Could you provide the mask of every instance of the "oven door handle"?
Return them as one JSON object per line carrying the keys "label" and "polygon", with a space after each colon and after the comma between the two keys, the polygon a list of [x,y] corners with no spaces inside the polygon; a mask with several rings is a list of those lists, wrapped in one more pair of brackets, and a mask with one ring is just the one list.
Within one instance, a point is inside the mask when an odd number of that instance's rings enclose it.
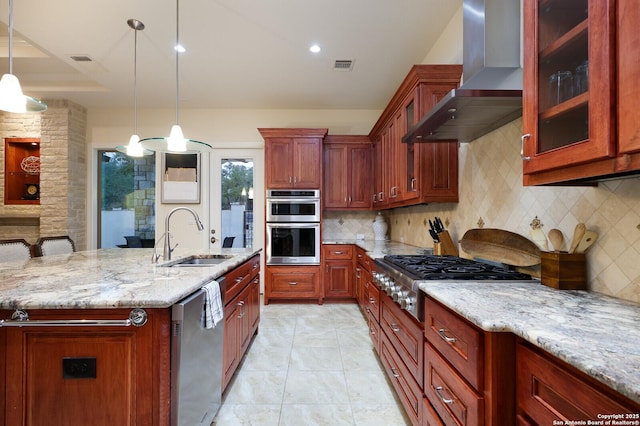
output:
{"label": "oven door handle", "polygon": [[319,227],[319,222],[270,222],[266,225],[269,227],[276,228],[314,228]]}

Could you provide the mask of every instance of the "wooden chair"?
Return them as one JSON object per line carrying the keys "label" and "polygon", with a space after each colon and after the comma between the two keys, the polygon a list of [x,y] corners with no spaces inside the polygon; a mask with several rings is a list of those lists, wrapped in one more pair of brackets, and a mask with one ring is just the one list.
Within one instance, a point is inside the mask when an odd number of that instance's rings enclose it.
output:
{"label": "wooden chair", "polygon": [[56,236],[52,237],[43,237],[39,238],[35,245],[37,256],[43,256],[59,254],[69,254],[75,252],[75,245],[72,239],[68,236]]}
{"label": "wooden chair", "polygon": [[5,240],[0,240],[0,262],[10,261],[29,260],[32,256],[31,245],[23,239],[9,239]]}

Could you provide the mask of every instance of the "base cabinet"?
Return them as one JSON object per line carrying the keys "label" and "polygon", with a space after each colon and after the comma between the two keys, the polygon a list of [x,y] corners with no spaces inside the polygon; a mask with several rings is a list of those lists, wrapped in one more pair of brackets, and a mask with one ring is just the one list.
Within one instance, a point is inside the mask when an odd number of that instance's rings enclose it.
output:
{"label": "base cabinet", "polygon": [[[251,339],[258,331],[260,312],[259,300],[260,296],[259,256],[256,256],[227,274],[224,279],[226,284],[224,303],[224,336],[223,359],[222,391],[224,391],[232,378],[249,346]],[[234,295],[228,299],[226,295]]]}
{"label": "base cabinet", "polygon": [[[47,327],[5,327],[3,331],[6,342],[6,356],[2,363],[11,368],[4,368],[4,414],[0,424],[37,426],[85,424],[95,426],[132,425],[169,425],[170,377],[170,309],[146,309],[148,316],[147,323],[140,327],[105,326]],[[29,310],[30,320],[42,320],[107,319],[120,320],[128,318],[130,309],[86,310]],[[2,318],[10,318],[11,312],[3,311]]]}
{"label": "base cabinet", "polygon": [[431,403],[445,424],[466,425],[508,426],[515,424],[515,336],[510,333],[485,332],[433,299],[427,297],[425,301],[424,346],[424,393]]}
{"label": "base cabinet", "polygon": [[599,424],[594,422],[603,420],[603,415],[620,415],[623,420],[640,421],[640,406],[629,401],[597,382],[552,356],[537,349],[521,341],[517,346],[517,361],[518,369],[517,390],[518,424],[532,425],[569,424],[564,422],[576,422],[571,424]]}
{"label": "base cabinet", "polygon": [[350,299],[355,297],[354,282],[354,245],[349,245],[327,244],[322,246],[322,257],[324,265],[322,282],[324,297],[329,298]]}
{"label": "base cabinet", "polygon": [[267,266],[265,272],[265,284],[264,303],[267,304],[273,299],[317,299],[320,305],[324,299],[320,290],[320,265],[317,266]]}

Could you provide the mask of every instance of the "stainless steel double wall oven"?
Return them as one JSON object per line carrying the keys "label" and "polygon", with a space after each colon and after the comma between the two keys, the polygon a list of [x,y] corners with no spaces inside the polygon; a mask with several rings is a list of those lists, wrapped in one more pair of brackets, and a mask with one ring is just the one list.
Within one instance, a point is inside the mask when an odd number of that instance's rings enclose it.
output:
{"label": "stainless steel double wall oven", "polygon": [[266,205],[266,263],[272,265],[316,265],[320,263],[320,246],[321,242],[320,229],[321,211],[319,190],[267,190]]}

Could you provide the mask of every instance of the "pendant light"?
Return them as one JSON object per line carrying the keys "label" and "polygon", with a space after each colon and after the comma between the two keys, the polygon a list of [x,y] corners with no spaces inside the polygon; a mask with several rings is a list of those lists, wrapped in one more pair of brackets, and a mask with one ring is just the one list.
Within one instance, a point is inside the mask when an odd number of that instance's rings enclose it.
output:
{"label": "pendant light", "polygon": [[43,102],[37,99],[24,95],[21,88],[18,78],[13,73],[13,51],[12,47],[13,41],[13,0],[9,0],[9,73],[4,74],[0,80],[0,110],[14,113],[37,112],[41,112],[47,110],[47,105]]}
{"label": "pendant light", "polygon": [[137,133],[137,35],[138,31],[144,30],[145,26],[142,22],[136,19],[130,19],[126,21],[130,28],[134,30],[134,86],[133,91],[134,127],[134,131],[127,146],[116,146],[117,151],[126,153],[128,156],[137,157],[141,157],[145,155],[151,155],[152,151],[143,148],[140,143],[140,139]]}
{"label": "pendant light", "polygon": [[176,42],[174,47],[175,53],[175,82],[176,86],[175,113],[175,124],[172,126],[169,137],[144,138],[140,142],[144,148],[158,152],[181,153],[196,153],[211,150],[212,148],[208,143],[185,138],[182,130],[179,124],[179,55],[183,49],[180,44],[179,33],[179,0],[176,0]]}

